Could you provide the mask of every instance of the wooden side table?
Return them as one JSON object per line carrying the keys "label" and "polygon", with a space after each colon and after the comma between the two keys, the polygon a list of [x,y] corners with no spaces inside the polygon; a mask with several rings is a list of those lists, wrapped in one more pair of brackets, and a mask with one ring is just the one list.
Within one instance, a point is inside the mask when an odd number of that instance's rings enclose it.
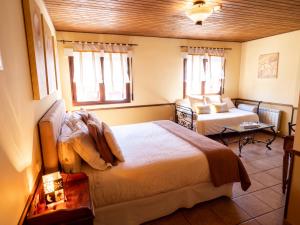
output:
{"label": "wooden side table", "polygon": [[63,180],[64,190],[66,201],[62,203],[57,204],[52,208],[47,207],[44,198],[42,181],[40,181],[38,188],[33,200],[26,218],[26,224],[31,225],[63,225],[93,225],[94,213],[93,203],[92,202],[89,189],[89,183],[87,175],[83,173],[79,173],[75,174],[62,174]]}

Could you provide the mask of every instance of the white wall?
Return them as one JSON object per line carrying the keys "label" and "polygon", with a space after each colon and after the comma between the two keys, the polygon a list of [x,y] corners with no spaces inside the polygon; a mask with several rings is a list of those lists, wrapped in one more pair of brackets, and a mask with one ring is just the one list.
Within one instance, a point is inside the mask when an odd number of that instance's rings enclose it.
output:
{"label": "white wall", "polygon": [[[300,87],[300,31],[291,32],[283,34],[261,39],[243,43],[242,45],[241,64],[241,69],[239,87],[239,97],[244,98],[260,100],[269,102],[273,102],[291,104],[297,107]],[[258,79],[258,61],[259,55],[269,53],[274,53],[279,51],[279,56],[278,79]]]}
{"label": "white wall", "polygon": [[[1,192],[0,215],[0,224],[7,225],[13,225],[17,224],[37,176],[41,168],[41,159],[37,125],[38,121],[56,99],[59,94],[59,92],[47,97],[40,101],[32,101],[33,98],[30,73],[23,15],[21,0],[1,0],[0,13],[0,45],[4,66],[4,71],[0,71],[0,140],[0,182]],[[42,0],[37,3],[42,6],[42,11],[49,23],[49,17],[46,12]],[[53,32],[54,30],[52,23],[49,24]]]}

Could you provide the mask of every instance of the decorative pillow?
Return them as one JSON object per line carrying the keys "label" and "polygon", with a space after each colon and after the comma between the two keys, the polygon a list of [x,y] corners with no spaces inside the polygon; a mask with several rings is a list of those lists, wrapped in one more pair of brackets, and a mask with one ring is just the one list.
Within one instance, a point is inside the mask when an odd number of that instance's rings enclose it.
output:
{"label": "decorative pillow", "polygon": [[80,111],[75,111],[72,113],[78,114],[81,118],[82,121],[86,123],[87,123],[89,114],[87,111],[88,110],[83,109],[78,110]]}
{"label": "decorative pillow", "polygon": [[228,97],[224,97],[226,98],[222,98],[222,102],[227,104],[228,108],[228,109],[235,108],[235,106],[231,99]]}
{"label": "decorative pillow", "polygon": [[65,123],[69,126],[72,131],[75,131],[85,129],[84,131],[87,131],[87,128],[85,123],[82,119],[83,117],[77,112],[68,112],[66,115],[65,119]]}
{"label": "decorative pillow", "polygon": [[101,126],[102,121],[96,114],[92,113],[88,113],[88,120],[94,121],[97,125]]}
{"label": "decorative pillow", "polygon": [[121,149],[115,138],[111,129],[106,123],[102,122],[103,126],[104,135],[107,143],[110,149],[113,154],[119,161],[124,162],[125,160]]}
{"label": "decorative pillow", "polygon": [[208,95],[210,96],[205,96],[205,100],[207,104],[220,103],[221,103],[221,96],[219,95]]}
{"label": "decorative pillow", "polygon": [[71,141],[73,149],[77,152],[79,156],[93,168],[99,170],[104,170],[112,166],[111,165],[111,164],[105,162],[100,156],[98,151],[97,150],[94,142],[88,133],[79,130],[72,134]]}
{"label": "decorative pillow", "polygon": [[206,104],[205,100],[203,96],[198,96],[192,95],[194,96],[188,96],[192,110],[195,111],[196,111],[196,105],[204,105]]}
{"label": "decorative pillow", "polygon": [[106,140],[105,140],[102,124],[100,125],[95,122],[96,121],[88,120],[87,124],[89,132],[89,133],[95,142],[96,143],[96,147],[99,153],[101,158],[103,158],[106,163],[110,163],[114,165],[115,158],[107,144]]}
{"label": "decorative pillow", "polygon": [[67,126],[69,126],[70,129],[75,130],[76,124],[78,120],[81,120],[81,118],[78,114],[74,114],[71,112],[67,112],[65,117],[64,122]]}
{"label": "decorative pillow", "polygon": [[198,114],[209,114],[210,112],[210,107],[209,105],[197,104],[199,105],[195,105],[197,115]]}
{"label": "decorative pillow", "polygon": [[184,98],[186,99],[179,99],[178,101],[177,99],[175,103],[178,105],[187,107],[191,107],[191,104],[189,98]]}
{"label": "decorative pillow", "polygon": [[256,105],[244,104],[240,104],[238,105],[238,109],[240,109],[245,111],[254,112],[252,113],[257,113],[257,107]]}
{"label": "decorative pillow", "polygon": [[71,143],[72,130],[65,124],[63,124],[60,136],[58,138],[58,156],[60,164],[64,172],[69,173],[76,173],[80,172],[81,164],[81,159],[80,157],[74,150]]}
{"label": "decorative pillow", "polygon": [[212,105],[211,103],[212,110],[217,113],[228,112],[228,108],[227,103],[213,103]]}

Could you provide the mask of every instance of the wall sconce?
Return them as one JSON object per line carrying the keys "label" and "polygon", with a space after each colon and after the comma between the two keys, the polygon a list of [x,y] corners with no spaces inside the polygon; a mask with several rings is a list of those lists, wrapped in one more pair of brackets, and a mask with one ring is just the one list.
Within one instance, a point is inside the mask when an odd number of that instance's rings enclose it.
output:
{"label": "wall sconce", "polygon": [[46,204],[49,205],[53,205],[62,202],[64,202],[65,199],[63,187],[63,180],[61,176],[60,172],[55,172],[42,176],[44,191]]}

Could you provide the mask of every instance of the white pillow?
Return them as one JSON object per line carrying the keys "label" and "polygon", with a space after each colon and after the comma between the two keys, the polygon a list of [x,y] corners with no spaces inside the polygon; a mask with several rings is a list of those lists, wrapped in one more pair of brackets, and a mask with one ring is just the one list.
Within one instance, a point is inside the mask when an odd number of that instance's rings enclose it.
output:
{"label": "white pillow", "polygon": [[106,141],[110,149],[113,154],[119,161],[124,162],[125,160],[121,149],[114,136],[112,131],[108,125],[106,123],[102,122],[104,134]]}
{"label": "white pillow", "polygon": [[82,119],[81,115],[80,115],[76,112],[71,112],[73,113],[68,112],[65,119],[65,125],[66,123],[73,132],[74,132],[78,130],[81,130],[85,132],[88,132],[88,129],[85,123]]}
{"label": "white pillow", "polygon": [[211,105],[212,111],[217,113],[228,112],[228,108],[227,103],[214,103],[212,104]]}
{"label": "white pillow", "polygon": [[191,104],[189,98],[186,98],[177,100],[176,101],[175,103],[178,105],[187,107],[191,107]]}
{"label": "white pillow", "polygon": [[72,145],[73,149],[77,152],[79,156],[93,168],[99,170],[104,170],[113,166],[109,163],[107,163],[101,158],[99,153],[96,148],[95,144],[93,140],[88,133],[78,130],[72,134]]}
{"label": "white pillow", "polygon": [[195,106],[196,110],[196,113],[199,114],[209,114],[211,112],[210,107],[209,105],[208,105],[199,104]]}
{"label": "white pillow", "polygon": [[205,102],[208,104],[217,103],[221,103],[221,96],[219,95],[207,95],[209,96],[205,96]]}
{"label": "white pillow", "polygon": [[222,102],[227,104],[228,108],[228,109],[235,108],[235,106],[231,99],[228,97],[224,97],[226,98],[222,98]]}
{"label": "white pillow", "polygon": [[78,127],[76,125],[80,120],[81,122],[81,116],[79,114],[71,112],[70,112],[66,113],[66,114],[64,123],[68,125],[73,131],[78,130]]}
{"label": "white pillow", "polygon": [[196,96],[192,95],[194,96],[188,96],[188,98],[190,102],[191,107],[193,111],[196,111],[196,106],[199,105],[205,105],[205,100],[203,96]]}
{"label": "white pillow", "polygon": [[245,111],[254,112],[252,113],[257,113],[257,107],[256,105],[244,104],[240,104],[238,105],[238,109],[240,109]]}
{"label": "white pillow", "polygon": [[64,172],[69,173],[76,173],[80,172],[81,166],[81,159],[80,157],[74,150],[71,143],[72,130],[65,124],[63,124],[60,136],[58,138],[58,156],[60,164]]}

